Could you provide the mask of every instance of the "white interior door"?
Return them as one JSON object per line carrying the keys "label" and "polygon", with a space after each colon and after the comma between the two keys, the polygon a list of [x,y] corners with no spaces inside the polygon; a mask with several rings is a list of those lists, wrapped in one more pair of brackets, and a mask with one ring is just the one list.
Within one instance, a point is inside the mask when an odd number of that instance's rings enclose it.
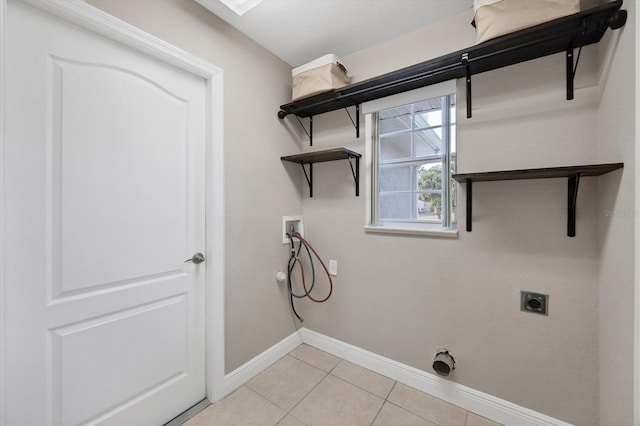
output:
{"label": "white interior door", "polygon": [[204,152],[205,80],[16,1],[9,0],[7,14],[5,162],[3,168],[5,188],[6,376],[6,412],[8,424],[162,424],[205,397],[205,264],[183,263],[205,247]]}

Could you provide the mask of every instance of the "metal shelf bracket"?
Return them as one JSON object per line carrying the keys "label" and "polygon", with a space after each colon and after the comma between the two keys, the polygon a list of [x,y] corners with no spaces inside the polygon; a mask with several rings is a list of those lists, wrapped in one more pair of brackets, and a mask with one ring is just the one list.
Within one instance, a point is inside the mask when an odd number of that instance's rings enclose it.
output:
{"label": "metal shelf bracket", "polygon": [[571,100],[574,99],[574,83],[575,77],[579,62],[582,49],[582,45],[579,49],[574,65],[573,55],[574,49],[572,44],[570,44],[566,52],[566,70],[567,100]]}
{"label": "metal shelf bracket", "polygon": [[[341,160],[348,160],[355,183],[355,195],[359,197],[360,169],[360,160],[361,154],[347,149],[343,147],[304,153],[281,157],[281,160],[296,163],[301,165],[307,182],[309,186],[310,197],[313,197],[313,163]],[[309,165],[308,173],[305,165]],[[355,168],[352,161],[355,158]]]}
{"label": "metal shelf bracket", "polygon": [[472,182],[469,178],[465,181],[466,193],[466,231],[471,233],[472,229]]}
{"label": "metal shelf bracket", "polygon": [[568,177],[568,203],[567,230],[567,236],[571,237],[575,237],[576,233],[576,212],[578,191],[580,178],[581,174],[576,174]]}
{"label": "metal shelf bracket", "polygon": [[[356,131],[356,138],[360,138],[360,104],[356,105],[356,109],[355,122],[349,111],[346,107],[344,108]],[[294,115],[296,119],[302,128],[305,133],[309,138],[309,142],[310,146],[313,146],[313,115],[309,116],[309,129],[308,131],[298,116]],[[283,111],[279,111],[278,115],[281,120],[288,114],[283,113]]]}
{"label": "metal shelf bracket", "polygon": [[309,138],[310,146],[313,146],[313,116],[309,116],[309,130],[308,132],[302,122],[298,116],[295,116],[300,125]]}
{"label": "metal shelf bracket", "polygon": [[497,171],[476,173],[455,174],[451,177],[460,184],[464,183],[466,188],[466,231],[471,233],[472,227],[472,182],[483,182],[532,179],[568,178],[567,203],[567,236],[576,237],[576,216],[579,182],[582,177],[599,176],[624,168],[624,163],[609,163],[607,164],[598,164],[558,167],[530,169]]}
{"label": "metal shelf bracket", "polygon": [[566,99],[570,100],[574,99],[574,84],[575,70],[573,60],[573,46],[570,45],[566,52]]}
{"label": "metal shelf bracket", "polygon": [[[568,177],[568,196],[567,219],[567,236],[572,237],[576,237],[576,220],[577,200],[580,178],[581,174],[576,174]],[[471,233],[472,229],[472,180],[465,180],[466,194],[466,231]]]}
{"label": "metal shelf bracket", "polygon": [[[360,157],[354,156],[349,156],[348,159],[355,185],[355,196],[359,196],[360,178]],[[304,175],[309,187],[309,194],[310,198],[313,198],[313,163],[306,163],[301,163],[301,165]],[[308,166],[308,173],[306,167],[305,169],[305,164],[309,165]],[[352,159],[355,159],[355,168],[352,160]]]}
{"label": "metal shelf bracket", "polygon": [[309,168],[309,172],[307,175],[307,172],[304,166],[304,163],[300,163],[303,170],[305,177],[309,187],[309,190],[310,198],[314,197],[313,196],[313,163],[308,163]]}
{"label": "metal shelf bracket", "polygon": [[467,119],[472,118],[472,91],[471,76],[472,76],[470,67],[469,62],[469,53],[463,53],[461,59],[462,64],[465,66],[466,93],[466,99]]}
{"label": "metal shelf bracket", "polygon": [[349,111],[346,107],[344,108],[356,131],[356,138],[360,138],[360,106],[358,103],[356,106],[356,117],[355,122],[353,119]]}
{"label": "metal shelf bracket", "polygon": [[[348,159],[354,180],[355,186],[355,196],[359,196],[359,186],[360,181],[359,176],[359,169],[360,157],[351,157],[351,155]],[[355,169],[354,171],[354,166],[352,162],[352,158],[355,158]]]}
{"label": "metal shelf bracket", "polygon": [[[574,45],[572,40],[567,48],[566,53],[566,80],[567,92],[566,99],[570,100],[574,99],[574,81],[580,58],[582,49],[582,46],[579,47],[578,53],[574,64]],[[586,21],[582,20],[583,29],[583,33],[586,32]]]}

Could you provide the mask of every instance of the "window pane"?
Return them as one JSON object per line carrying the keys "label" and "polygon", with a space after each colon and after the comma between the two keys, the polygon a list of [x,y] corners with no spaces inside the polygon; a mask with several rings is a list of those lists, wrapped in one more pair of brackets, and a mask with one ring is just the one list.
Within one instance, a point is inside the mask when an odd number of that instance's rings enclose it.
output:
{"label": "window pane", "polygon": [[424,130],[415,132],[414,141],[415,146],[414,151],[416,157],[440,154],[443,145],[442,138],[442,128],[440,127]]}
{"label": "window pane", "polygon": [[411,158],[411,133],[403,133],[386,137],[380,137],[380,161],[384,162],[384,161],[402,158]]}
{"label": "window pane", "polygon": [[442,193],[430,193],[428,194],[417,194],[418,220],[425,220],[442,221]]}
{"label": "window pane", "polygon": [[379,200],[380,220],[398,219],[411,219],[411,205],[412,195],[410,194],[401,194],[385,195],[381,194]]}
{"label": "window pane", "polygon": [[[455,95],[438,97],[412,104],[389,109],[378,113],[377,164],[377,205],[374,214],[377,221],[414,221],[435,222],[447,226],[451,224],[451,217],[455,222],[456,194],[457,186],[450,180],[450,174],[455,171],[456,143],[456,104]],[[451,164],[447,164],[450,156]]]}
{"label": "window pane", "polygon": [[379,173],[379,189],[381,192],[392,191],[410,191],[412,188],[412,183],[413,179],[412,174],[412,166],[408,165],[403,166],[381,166]]}
{"label": "window pane", "polygon": [[418,169],[418,182],[417,187],[419,191],[442,190],[442,168],[441,163],[428,163],[421,165]]}
{"label": "window pane", "polygon": [[442,98],[434,98],[429,100],[417,103],[414,110],[415,114],[414,118],[415,122],[415,128],[420,128],[438,126],[442,125]]}
{"label": "window pane", "polygon": [[411,129],[411,105],[408,105],[385,110],[379,112],[379,134],[383,134],[393,132]]}

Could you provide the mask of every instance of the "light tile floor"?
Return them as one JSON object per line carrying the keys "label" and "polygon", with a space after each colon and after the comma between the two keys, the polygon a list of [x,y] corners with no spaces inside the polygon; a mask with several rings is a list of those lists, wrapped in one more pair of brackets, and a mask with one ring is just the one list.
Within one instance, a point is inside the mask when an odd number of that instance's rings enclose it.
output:
{"label": "light tile floor", "polygon": [[461,408],[307,345],[301,345],[223,400],[211,405],[183,425],[188,426],[233,425],[289,425],[293,426],[336,425],[386,425],[499,426],[498,424]]}

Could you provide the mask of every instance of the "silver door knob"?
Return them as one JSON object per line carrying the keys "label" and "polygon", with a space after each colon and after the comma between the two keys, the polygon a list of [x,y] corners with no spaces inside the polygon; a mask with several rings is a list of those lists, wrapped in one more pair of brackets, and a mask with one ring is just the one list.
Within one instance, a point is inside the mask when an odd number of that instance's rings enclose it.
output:
{"label": "silver door knob", "polygon": [[185,260],[184,263],[191,262],[192,262],[195,264],[199,264],[206,260],[205,259],[204,255],[202,253],[198,252],[193,255],[192,258]]}

